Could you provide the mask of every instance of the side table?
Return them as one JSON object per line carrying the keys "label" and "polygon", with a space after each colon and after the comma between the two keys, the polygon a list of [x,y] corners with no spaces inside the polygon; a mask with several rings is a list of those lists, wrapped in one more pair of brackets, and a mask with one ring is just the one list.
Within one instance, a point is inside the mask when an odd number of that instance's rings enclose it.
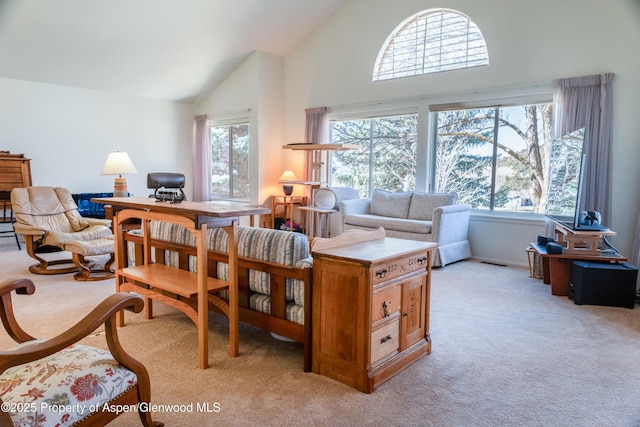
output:
{"label": "side table", "polygon": [[[287,214],[289,214],[290,224],[293,224],[294,209],[297,205],[299,208],[307,205],[307,196],[293,196],[279,195],[277,196],[272,196],[271,223],[271,228],[275,228],[275,224],[276,210],[278,206],[283,206],[283,221],[287,220]],[[301,215],[300,225],[303,230],[304,228],[304,215]],[[290,225],[289,231],[294,231]]]}
{"label": "side table", "polygon": [[563,296],[568,296],[570,284],[571,266],[574,260],[597,262],[611,262],[615,263],[626,262],[627,258],[618,254],[605,255],[607,254],[591,255],[570,253],[554,254],[548,254],[545,247],[532,241],[529,246],[542,257],[543,263],[543,283],[551,285],[551,289],[552,295]]}
{"label": "side table", "polygon": [[338,211],[334,209],[309,206],[303,206],[298,209],[307,212],[309,216],[306,221],[308,225],[307,232],[308,237],[329,237],[330,231],[329,215]]}

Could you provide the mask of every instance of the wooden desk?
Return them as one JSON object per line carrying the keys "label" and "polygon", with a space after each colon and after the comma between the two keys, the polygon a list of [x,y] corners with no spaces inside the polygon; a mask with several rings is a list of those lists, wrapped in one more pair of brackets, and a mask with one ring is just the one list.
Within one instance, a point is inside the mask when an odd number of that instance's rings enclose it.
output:
{"label": "wooden desk", "polygon": [[266,214],[270,214],[270,209],[257,205],[245,205],[233,202],[225,201],[194,202],[186,201],[179,203],[162,202],[150,197],[112,197],[108,198],[91,198],[92,202],[113,206],[114,215],[118,210],[127,209],[133,209],[144,210],[161,213],[174,214],[182,216],[190,219],[196,221],[197,225],[204,223],[217,222],[216,218],[219,219],[224,219],[228,222],[236,220],[241,216],[249,216]]}
{"label": "wooden desk", "polygon": [[620,255],[611,255],[600,253],[597,255],[590,255],[583,253],[548,254],[545,247],[533,242],[529,245],[542,257],[543,263],[543,283],[551,285],[552,295],[565,296],[569,296],[569,290],[571,267],[573,260],[579,260],[597,262],[626,262],[627,258]]}
{"label": "wooden desk", "polygon": [[[116,292],[121,291],[135,292],[145,296],[146,318],[152,318],[152,300],[155,299],[179,309],[189,316],[198,328],[198,367],[204,369],[208,367],[208,314],[210,305],[215,305],[229,317],[229,355],[234,358],[239,353],[238,324],[239,319],[238,304],[238,216],[268,214],[270,210],[261,206],[247,206],[224,202],[183,202],[179,203],[159,202],[149,197],[116,197],[112,198],[96,198],[91,201],[111,205],[114,211],[114,225],[116,272]],[[196,273],[151,262],[151,242],[150,221],[166,221],[185,227],[196,238],[198,272]],[[228,235],[228,261],[229,269],[228,282],[208,277],[207,258],[207,227],[222,227]],[[124,235],[127,231],[126,224],[132,220],[141,222],[144,241],[144,255],[142,260],[136,258],[136,266],[128,267]],[[228,288],[228,302],[211,293]],[[122,311],[117,319],[120,326],[125,325]],[[180,298],[168,297],[167,292]]]}

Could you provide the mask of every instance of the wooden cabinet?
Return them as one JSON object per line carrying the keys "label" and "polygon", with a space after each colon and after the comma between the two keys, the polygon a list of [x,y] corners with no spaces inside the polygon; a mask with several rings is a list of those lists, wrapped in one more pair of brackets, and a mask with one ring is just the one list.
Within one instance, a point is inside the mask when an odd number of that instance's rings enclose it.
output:
{"label": "wooden cabinet", "polygon": [[23,154],[12,154],[5,151],[0,151],[0,191],[10,191],[14,188],[23,188],[31,186],[32,184],[30,165],[30,159],[25,158]]}
{"label": "wooden cabinet", "polygon": [[313,301],[313,343],[312,366],[313,372],[338,380],[363,392],[368,393],[422,356],[431,352],[431,342],[429,334],[429,303],[432,254],[437,244],[389,238],[377,240],[313,252],[314,262]]}

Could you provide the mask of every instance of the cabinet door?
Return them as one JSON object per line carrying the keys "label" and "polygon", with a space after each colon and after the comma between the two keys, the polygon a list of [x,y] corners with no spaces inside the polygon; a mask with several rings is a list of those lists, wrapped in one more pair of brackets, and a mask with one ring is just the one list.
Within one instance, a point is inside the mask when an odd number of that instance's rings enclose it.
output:
{"label": "cabinet door", "polygon": [[426,273],[408,279],[403,283],[402,298],[400,349],[402,351],[424,338],[425,336],[426,296],[426,280],[427,276]]}

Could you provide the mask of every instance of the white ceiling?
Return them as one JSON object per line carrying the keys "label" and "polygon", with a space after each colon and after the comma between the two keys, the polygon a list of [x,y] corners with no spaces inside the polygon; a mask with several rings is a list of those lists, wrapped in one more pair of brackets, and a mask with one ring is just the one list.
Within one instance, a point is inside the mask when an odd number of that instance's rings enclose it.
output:
{"label": "white ceiling", "polygon": [[258,50],[284,56],[348,0],[0,0],[0,77],[47,83],[166,100],[193,102],[216,86],[252,52]]}

